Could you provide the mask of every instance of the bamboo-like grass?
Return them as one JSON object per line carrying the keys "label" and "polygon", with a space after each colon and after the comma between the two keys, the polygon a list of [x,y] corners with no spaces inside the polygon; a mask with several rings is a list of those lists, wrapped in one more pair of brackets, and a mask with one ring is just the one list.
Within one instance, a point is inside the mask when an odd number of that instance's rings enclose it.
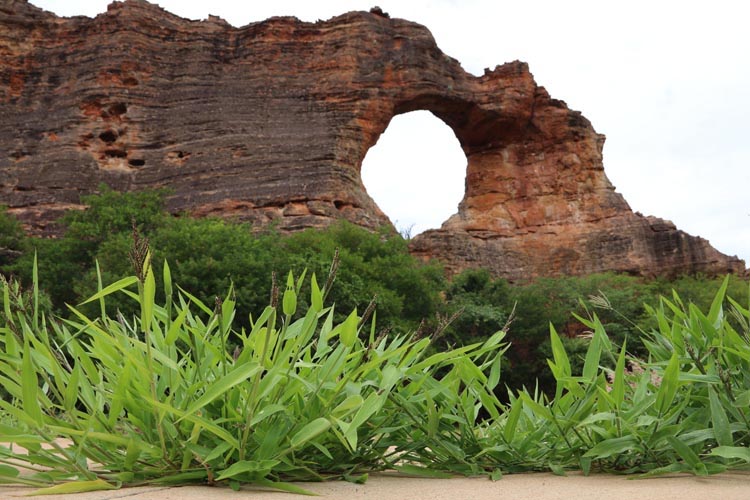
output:
{"label": "bamboo-like grass", "polygon": [[[148,484],[224,483],[237,490],[244,482],[306,494],[295,482],[340,479],[363,482],[371,472],[390,470],[430,477],[485,474],[494,480],[509,472],[547,470],[562,474],[571,469],[646,474],[673,472],[708,474],[750,466],[750,309],[729,299],[732,322],[724,312],[726,280],[707,315],[675,296],[649,310],[658,321],[658,330],[645,333],[649,359],[632,359],[624,346],[613,346],[595,314],[580,320],[593,331],[581,374],[574,374],[562,341],[551,327],[553,358],[549,363],[558,383],[553,400],[527,389],[510,395],[507,405],[499,400],[505,328],[480,343],[440,352],[432,347],[432,335],[379,333],[370,307],[361,318],[355,309],[342,323],[334,323],[334,307],[325,305],[337,264],[322,289],[313,274],[309,310],[297,312],[297,301],[305,276],[288,276],[284,292],[273,291],[270,305],[251,321],[249,331],[234,331],[235,307],[232,291],[210,306],[173,284],[167,263],[163,267],[164,303],[156,304],[156,283],[147,246],[135,247],[135,275],[103,287],[86,302],[99,304],[99,315],[91,318],[72,306],[68,318],[47,318],[39,308],[39,286],[35,268],[33,289],[25,295],[17,283],[3,280],[3,316],[0,322],[0,444],[0,482],[38,486],[38,493],[76,492]],[[140,316],[107,315],[106,298],[115,293],[126,294],[139,304]]]}
{"label": "bamboo-like grass", "polygon": [[[332,479],[364,480],[369,472],[391,469],[426,475],[440,475],[440,470],[422,459],[425,450],[459,466],[457,438],[472,436],[481,398],[490,406],[501,407],[492,391],[499,381],[503,331],[481,343],[446,352],[432,352],[429,339],[407,335],[377,335],[374,324],[352,312],[341,324],[333,324],[333,308],[322,305],[327,291],[311,276],[311,307],[297,318],[296,301],[304,279],[289,275],[283,295],[251,322],[251,331],[232,331],[235,309],[231,291],[211,308],[184,290],[174,291],[168,265],[164,265],[165,304],[155,304],[156,282],[147,256],[136,274],[103,288],[86,302],[100,303],[101,316],[91,319],[72,306],[70,319],[47,319],[38,309],[38,284],[27,301],[15,283],[3,283],[4,323],[0,329],[0,382],[8,394],[0,403],[7,420],[0,428],[0,481],[47,487],[40,492],[79,491],[143,484],[228,483],[232,488],[248,482],[301,493],[290,481]],[[125,293],[140,303],[140,318],[107,317],[105,300],[111,293]],[[71,445],[62,447],[60,439],[70,440]]]}

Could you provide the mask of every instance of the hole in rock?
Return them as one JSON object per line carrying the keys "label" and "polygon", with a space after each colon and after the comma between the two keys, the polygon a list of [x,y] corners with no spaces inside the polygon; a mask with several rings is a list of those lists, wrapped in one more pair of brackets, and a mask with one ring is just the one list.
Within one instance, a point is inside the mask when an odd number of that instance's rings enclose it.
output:
{"label": "hole in rock", "polygon": [[144,166],[146,162],[145,161],[144,159],[130,159],[128,162],[130,166],[137,167]]}
{"label": "hole in rock", "polygon": [[441,120],[428,111],[415,111],[394,117],[375,145],[367,152],[362,164],[361,175],[363,183],[368,193],[399,231],[406,236],[414,236],[428,229],[439,228],[445,220],[457,212],[457,208],[464,195],[467,159],[452,129]]}
{"label": "hole in rock", "polygon": [[117,133],[111,130],[107,130],[99,134],[99,138],[104,142],[107,143],[112,143],[116,141],[117,137]]}
{"label": "hole in rock", "polygon": [[109,114],[113,115],[114,116],[119,116],[124,114],[127,113],[127,105],[124,103],[119,102],[121,103],[116,103],[112,104],[109,108]]}
{"label": "hole in rock", "polygon": [[109,149],[104,152],[104,156],[111,158],[126,158],[127,156],[127,152],[123,150],[119,149]]}

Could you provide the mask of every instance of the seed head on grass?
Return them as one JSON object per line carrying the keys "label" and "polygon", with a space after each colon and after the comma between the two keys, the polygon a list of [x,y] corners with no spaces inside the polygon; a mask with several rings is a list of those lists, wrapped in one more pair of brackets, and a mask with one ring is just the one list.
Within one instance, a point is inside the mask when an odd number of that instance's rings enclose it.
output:
{"label": "seed head on grass", "polygon": [[367,322],[374,311],[376,307],[377,303],[377,294],[375,294],[369,303],[358,323],[359,328]]}
{"label": "seed head on grass", "polygon": [[136,221],[132,220],[132,236],[133,240],[132,245],[129,251],[129,259],[134,270],[136,276],[141,283],[145,280],[145,261],[149,251],[149,243],[147,238],[142,236],[137,228]]}
{"label": "seed head on grass", "polygon": [[271,282],[270,302],[270,306],[275,309],[278,305],[279,289],[276,277],[276,272],[272,270],[271,278],[272,284]]}
{"label": "seed head on grass", "polygon": [[329,271],[329,272],[323,291],[323,302],[325,302],[335,280],[336,274],[337,274],[340,262],[339,250],[340,249],[336,248],[334,254]]}
{"label": "seed head on grass", "polygon": [[431,339],[431,343],[433,343],[439,339],[444,335],[447,328],[464,312],[464,308],[462,307],[449,316],[437,315],[437,325],[430,337]]}

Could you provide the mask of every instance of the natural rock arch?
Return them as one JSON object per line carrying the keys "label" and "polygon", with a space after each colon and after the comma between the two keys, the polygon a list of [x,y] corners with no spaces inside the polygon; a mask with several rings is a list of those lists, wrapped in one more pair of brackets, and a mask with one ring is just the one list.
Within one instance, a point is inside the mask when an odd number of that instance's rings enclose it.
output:
{"label": "natural rock arch", "polygon": [[451,216],[456,213],[465,192],[465,184],[467,159],[455,135],[449,126],[430,112],[421,110],[395,115],[384,132],[378,139],[377,143],[367,151],[361,167],[362,182],[367,192],[377,205],[383,210],[400,233],[412,237],[426,230],[439,228]]}
{"label": "natural rock arch", "polygon": [[388,221],[367,194],[358,175],[362,159],[395,114],[420,109],[431,111],[453,129],[468,159],[466,193],[457,213],[440,230],[428,231],[410,242],[415,255],[440,258],[451,272],[480,265],[514,281],[542,275],[579,274],[607,270],[644,274],[714,273],[745,270],[743,262],[716,252],[706,241],[680,232],[669,222],[635,214],[605,177],[602,161],[603,138],[586,119],[536,85],[526,63],[510,62],[475,78],[439,50],[427,28],[376,13],[354,12],[314,24],[291,18],[275,18],[236,29],[216,17],[202,22],[184,20],[142,0],[111,3],[107,12],[95,18],[60,19],[22,0],[11,0],[0,11],[0,47],[5,47],[0,74],[0,199],[34,231],[50,233],[54,219],[67,209],[81,208],[79,195],[95,191],[101,182],[120,190],[168,187],[174,192],[168,203],[172,210],[237,218],[261,226],[272,222],[285,231],[324,225],[341,217],[370,228]]}

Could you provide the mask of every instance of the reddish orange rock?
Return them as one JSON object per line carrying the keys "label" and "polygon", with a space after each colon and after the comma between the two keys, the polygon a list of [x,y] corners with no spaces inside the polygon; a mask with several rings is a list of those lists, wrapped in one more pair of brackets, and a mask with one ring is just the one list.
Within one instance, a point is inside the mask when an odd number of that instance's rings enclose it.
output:
{"label": "reddish orange rock", "polygon": [[585,119],[536,84],[525,62],[510,62],[475,78],[438,49],[429,31],[423,26],[378,12],[353,12],[314,24],[291,18],[275,18],[236,29],[215,16],[201,22],[179,18],[143,0],[116,2],[97,18],[59,18],[22,0],[6,0],[0,7],[0,199],[35,232],[49,232],[60,212],[80,206],[80,195],[95,192],[101,182],[120,190],[170,187],[169,209],[204,215],[226,215],[262,226],[272,221],[284,230],[324,226],[341,217],[368,228],[391,223],[365,191],[360,176],[361,161],[395,114],[428,109],[453,129],[468,159],[465,195],[458,212],[439,229],[419,235],[410,244],[415,255],[440,258],[452,272],[473,266],[487,266],[495,275],[517,280],[545,275],[578,274],[609,270],[645,275],[744,272],[744,262],[717,252],[706,241],[678,230],[669,222],[634,214],[605,176],[602,161],[603,137]]}

